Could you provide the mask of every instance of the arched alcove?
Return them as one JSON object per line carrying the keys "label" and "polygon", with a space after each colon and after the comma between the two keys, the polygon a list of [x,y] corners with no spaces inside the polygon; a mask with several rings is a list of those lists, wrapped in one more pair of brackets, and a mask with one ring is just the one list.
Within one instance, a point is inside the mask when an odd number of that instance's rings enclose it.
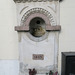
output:
{"label": "arched alcove", "polygon": [[43,36],[46,32],[45,25],[46,27],[46,25],[45,21],[41,18],[40,17],[36,17],[34,18],[30,21],[29,28],[30,31],[29,31],[31,34],[32,35],[35,37],[39,37]]}

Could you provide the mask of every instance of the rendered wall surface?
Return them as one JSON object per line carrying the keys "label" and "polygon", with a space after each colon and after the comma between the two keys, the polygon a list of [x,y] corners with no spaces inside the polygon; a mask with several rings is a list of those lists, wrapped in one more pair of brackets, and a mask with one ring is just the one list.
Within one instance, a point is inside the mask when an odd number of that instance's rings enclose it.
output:
{"label": "rendered wall surface", "polygon": [[59,57],[58,61],[59,67],[59,71],[61,74],[61,52],[75,52],[75,33],[74,35],[75,31],[75,1],[73,0],[64,0],[64,1],[60,3],[60,23],[62,28],[60,33],[59,36]]}
{"label": "rendered wall surface", "polygon": [[[11,75],[19,75],[18,74],[18,73],[16,74],[15,69],[17,67],[16,71],[18,71],[18,66],[17,66],[18,64],[17,59],[18,61],[19,56],[18,47],[18,36],[17,32],[14,31],[14,25],[15,27],[17,23],[16,22],[16,6],[14,2],[12,1],[14,0],[1,0],[0,3],[0,59],[4,61],[5,63],[2,63],[4,62],[0,61],[0,72],[1,73],[0,75],[10,75],[10,73],[11,72],[14,73]],[[75,34],[74,36],[75,30],[75,1],[73,0],[64,0],[64,1],[60,3],[60,24],[62,28],[61,31],[59,35],[59,55],[58,64],[59,72],[60,74],[58,75],[61,75],[61,52],[75,52]],[[10,71],[11,69],[12,67],[10,65],[12,65],[11,63],[10,63],[6,66],[4,64],[6,64],[6,60],[9,62],[14,62],[15,64],[14,63],[13,67],[13,71],[14,72]],[[9,64],[10,68],[10,69],[5,68],[8,66]],[[6,73],[7,70],[9,73]],[[12,60],[15,59],[16,61]],[[15,65],[16,63],[16,65],[15,67],[14,65]],[[3,67],[3,71],[2,68],[2,67]],[[3,66],[1,65],[3,65],[5,66]]]}
{"label": "rendered wall surface", "polygon": [[16,6],[13,0],[1,0],[0,3],[0,59],[18,59],[18,54],[19,56],[18,51],[18,39],[17,36],[18,38],[17,32],[14,31],[14,27],[16,24]]}

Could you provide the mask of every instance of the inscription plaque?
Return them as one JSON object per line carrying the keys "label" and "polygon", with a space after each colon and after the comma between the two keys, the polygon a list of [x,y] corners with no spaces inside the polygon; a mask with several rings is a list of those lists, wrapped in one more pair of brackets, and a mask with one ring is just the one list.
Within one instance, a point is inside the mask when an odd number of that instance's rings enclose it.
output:
{"label": "inscription plaque", "polygon": [[33,60],[44,60],[44,55],[42,54],[33,54]]}

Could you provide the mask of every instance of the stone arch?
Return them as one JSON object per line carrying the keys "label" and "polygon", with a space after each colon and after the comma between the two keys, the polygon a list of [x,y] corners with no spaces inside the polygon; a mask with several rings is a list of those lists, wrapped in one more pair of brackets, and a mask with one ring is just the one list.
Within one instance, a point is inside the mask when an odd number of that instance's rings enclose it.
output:
{"label": "stone arch", "polygon": [[[47,23],[45,24],[54,25],[55,23],[54,18],[51,13],[46,10],[42,8],[33,8],[29,10],[28,10],[23,16],[21,20],[21,25],[20,23],[21,27],[23,25],[28,25],[27,21],[28,22],[30,22],[31,19],[35,17],[41,17],[43,19],[45,19],[43,20]],[[30,18],[30,19],[29,20],[29,18]]]}
{"label": "stone arch", "polygon": [[45,15],[38,13],[33,13],[35,14],[31,14],[27,19],[25,22],[25,25],[28,26],[29,26],[30,22],[33,18],[37,17],[41,18],[45,21],[46,25],[50,25],[50,21],[49,20]]}

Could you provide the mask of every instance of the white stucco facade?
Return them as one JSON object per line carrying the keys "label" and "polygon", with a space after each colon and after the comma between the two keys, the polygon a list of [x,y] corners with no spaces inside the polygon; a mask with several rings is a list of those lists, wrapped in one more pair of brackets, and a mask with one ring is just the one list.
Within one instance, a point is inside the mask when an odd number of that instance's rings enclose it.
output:
{"label": "white stucco facade", "polygon": [[[18,64],[19,66],[18,61],[19,57],[18,46],[18,35],[16,31],[14,30],[14,26],[18,25],[17,24],[16,13],[16,5],[13,0],[1,0],[0,3],[0,67],[1,65],[0,69],[0,73],[1,73],[0,75],[14,75],[18,75],[18,68],[19,70]],[[75,25],[74,27],[75,21],[75,1],[73,0],[64,0],[64,1],[60,3],[60,20],[61,30],[59,36],[59,47],[58,62],[58,67],[59,75],[61,75],[61,52],[75,52],[75,34],[74,36],[75,29]],[[7,67],[11,68],[9,69],[5,68]],[[10,73],[11,71],[12,73],[12,74]]]}

